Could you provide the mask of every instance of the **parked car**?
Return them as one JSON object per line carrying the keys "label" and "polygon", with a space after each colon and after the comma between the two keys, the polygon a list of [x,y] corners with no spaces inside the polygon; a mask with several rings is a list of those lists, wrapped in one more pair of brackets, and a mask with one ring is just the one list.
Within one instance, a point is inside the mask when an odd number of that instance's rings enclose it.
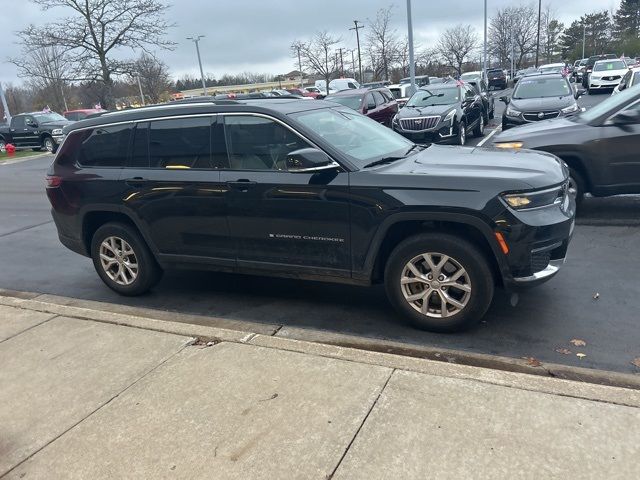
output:
{"label": "parked car", "polygon": [[73,122],[71,122],[58,113],[31,112],[16,115],[11,117],[10,125],[0,126],[0,151],[4,152],[7,144],[12,144],[19,149],[31,148],[32,150],[37,151],[44,149],[54,154],[61,143],[63,139],[63,128]]}
{"label": "parked car", "polygon": [[330,81],[329,86],[330,90],[338,91],[352,89],[361,89],[360,85],[355,79],[351,78],[339,78]]}
{"label": "parked car", "polygon": [[384,125],[390,127],[392,119],[398,111],[398,104],[390,91],[386,88],[368,89],[353,89],[341,91],[326,97],[326,100],[338,103],[359,112]]}
{"label": "parked car", "polygon": [[616,59],[616,55],[612,54],[604,54],[602,55],[595,55],[588,58],[585,64],[585,68],[582,77],[582,84],[583,88],[588,89],[588,84],[589,78],[594,66],[595,62],[599,60]]}
{"label": "parked car", "polygon": [[417,145],[352,110],[331,102],[263,99],[233,102],[229,100],[133,109],[75,123],[48,172],[46,190],[60,241],[73,251],[92,258],[97,274],[110,289],[127,296],[144,294],[160,280],[163,271],[173,268],[205,269],[363,285],[384,282],[389,300],[408,321],[420,328],[449,332],[476,324],[488,309],[497,285],[513,292],[552,279],[565,260],[574,222],[574,205],[566,190],[569,170],[553,156],[539,153]]}
{"label": "parked car", "polygon": [[107,112],[103,109],[93,108],[95,109],[80,109],[67,111],[63,112],[63,116],[68,120],[73,121],[77,121],[82,120],[86,118],[91,115]]}
{"label": "parked car", "polygon": [[622,60],[630,67],[636,64],[637,63],[635,58],[629,57],[621,57],[620,59]]}
{"label": "parked car", "polygon": [[537,69],[539,73],[559,73],[561,74],[565,72],[565,67],[566,67],[565,63],[550,63],[552,64],[548,64],[542,65]]}
{"label": "parked car", "polygon": [[513,79],[514,85],[522,78],[527,75],[535,73],[538,73],[536,68],[533,67],[529,67],[524,69],[516,71],[516,74]]}
{"label": "parked car", "polygon": [[[640,194],[640,165],[638,161],[638,145],[640,145],[640,86],[627,89],[589,109],[576,115],[546,122],[539,122],[501,133],[495,138],[494,145],[498,147],[541,150],[552,153],[562,159],[568,164],[571,174],[571,191],[579,204],[584,194],[589,193],[598,197],[622,194]],[[527,168],[533,165],[526,163]]]}
{"label": "parked car", "polygon": [[[432,78],[427,75],[423,75],[421,76],[415,76],[415,83],[416,87],[420,87],[431,84],[430,83],[430,79]],[[410,77],[408,77],[400,79],[400,84],[410,84]]]}
{"label": "parked car", "polygon": [[490,93],[485,81],[478,78],[475,78],[466,82],[474,87],[481,97],[483,102],[484,112],[484,117],[485,125],[488,124],[489,120],[494,118],[495,114],[495,99],[492,93]]}
{"label": "parked car", "polygon": [[489,90],[494,88],[503,89],[507,89],[507,79],[505,73],[502,69],[488,69],[487,72],[487,76],[488,82],[487,82]]}
{"label": "parked car", "polygon": [[616,59],[614,60],[600,60],[596,61],[589,77],[587,91],[589,93],[605,90],[613,90],[620,82],[623,76],[628,72],[629,68],[623,60]]}
{"label": "parked car", "polygon": [[506,105],[502,118],[502,129],[506,130],[512,127],[525,124],[575,114],[581,110],[576,101],[585,91],[581,89],[575,92],[567,77],[557,73],[550,73],[546,74],[534,74],[525,76],[516,84],[511,97],[505,96],[500,98]]}
{"label": "parked car", "polygon": [[370,89],[377,88],[384,88],[388,87],[391,83],[390,81],[384,81],[370,82],[361,84],[361,87],[364,88]]}
{"label": "parked car", "polygon": [[613,89],[612,95],[616,95],[622,91],[636,85],[640,84],[640,66],[636,66],[630,68],[627,72],[622,78],[619,84]]}
{"label": "parked car", "polygon": [[576,60],[572,74],[572,78],[574,82],[579,83],[577,82],[582,82],[582,78],[585,70],[588,59],[584,59]]}
{"label": "parked car", "polygon": [[486,75],[481,71],[470,71],[472,72],[467,72],[460,75],[459,80],[464,81],[468,81],[477,78],[485,79],[486,81]]}
{"label": "parked car", "polygon": [[411,96],[415,92],[410,83],[391,85],[388,88],[397,102],[399,108],[403,108],[406,103]]}
{"label": "parked car", "polygon": [[469,133],[479,137],[483,135],[485,123],[483,112],[484,108],[481,96],[473,87],[462,82],[438,84],[421,88],[409,99],[405,106],[393,119],[393,129],[402,135],[417,143],[431,142],[464,145]]}
{"label": "parked car", "polygon": [[315,99],[319,94],[319,92],[312,92],[302,88],[293,88],[289,89],[286,89],[286,91],[293,95],[296,95],[302,97],[307,97]]}
{"label": "parked car", "polygon": [[429,77],[429,84],[433,84],[444,83],[446,79],[441,77]]}

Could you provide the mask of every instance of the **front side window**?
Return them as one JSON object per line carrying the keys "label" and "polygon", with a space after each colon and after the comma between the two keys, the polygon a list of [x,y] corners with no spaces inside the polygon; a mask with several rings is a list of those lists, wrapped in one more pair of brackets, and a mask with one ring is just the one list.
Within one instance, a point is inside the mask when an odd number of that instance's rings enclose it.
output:
{"label": "front side window", "polygon": [[334,148],[346,156],[359,168],[379,159],[396,155],[404,155],[413,143],[390,129],[367,117],[345,109],[321,109],[291,114],[293,118],[318,135]]}
{"label": "front side window", "polygon": [[227,115],[224,119],[224,128],[228,153],[229,168],[233,170],[287,170],[286,160],[290,152],[312,146],[286,127],[271,119],[253,115]]}
{"label": "front side window", "polygon": [[95,129],[83,131],[82,136],[83,140],[77,155],[77,163],[86,167],[123,167],[126,161],[129,144],[130,135],[132,128],[132,124],[127,124],[93,128]]}
{"label": "front side window", "polygon": [[338,103],[342,105],[357,111],[361,110],[363,97],[362,95],[339,95],[337,96],[331,96],[327,98],[327,100]]}
{"label": "front side window", "polygon": [[377,92],[373,92],[373,94],[375,101],[378,106],[382,105],[385,103],[386,103],[384,98],[381,93],[376,91]]}
{"label": "front side window", "polygon": [[149,132],[149,145],[150,167],[155,168],[211,168],[210,155],[210,131],[211,117],[194,117],[192,118],[158,120],[150,123]]}
{"label": "front side window", "polygon": [[513,96],[514,99],[522,99],[566,96],[573,95],[572,89],[568,83],[564,78],[540,78],[532,77],[523,79],[517,83]]}
{"label": "front side window", "polygon": [[23,129],[25,126],[25,117],[23,116],[17,116],[12,118],[11,122],[11,126],[16,129]]}

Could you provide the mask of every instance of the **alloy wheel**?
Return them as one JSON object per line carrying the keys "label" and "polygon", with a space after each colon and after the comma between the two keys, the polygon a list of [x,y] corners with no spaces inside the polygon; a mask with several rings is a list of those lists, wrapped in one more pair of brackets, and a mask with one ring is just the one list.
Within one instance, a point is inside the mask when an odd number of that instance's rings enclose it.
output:
{"label": "alloy wheel", "polygon": [[460,131],[459,136],[459,141],[460,145],[465,145],[466,141],[466,125],[463,123],[462,122],[459,126]]}
{"label": "alloy wheel", "polygon": [[116,236],[109,236],[100,245],[99,251],[100,263],[105,273],[111,280],[119,285],[125,286],[130,285],[137,279],[139,271],[137,257],[131,245],[121,238]]}
{"label": "alloy wheel", "polygon": [[47,151],[51,153],[52,151],[53,153],[54,145],[53,140],[50,138],[46,138],[44,141],[44,146]]}
{"label": "alloy wheel", "polygon": [[0,153],[5,153],[6,151],[6,143],[4,141],[0,141]]}
{"label": "alloy wheel", "polygon": [[578,183],[576,181],[573,176],[569,176],[569,182],[568,193],[575,199],[578,197],[579,191]]}
{"label": "alloy wheel", "polygon": [[418,255],[407,262],[402,271],[400,281],[402,294],[411,307],[423,315],[434,318],[449,318],[461,312],[467,305],[471,297],[472,286],[468,272],[457,260],[450,256],[435,252],[429,252]]}

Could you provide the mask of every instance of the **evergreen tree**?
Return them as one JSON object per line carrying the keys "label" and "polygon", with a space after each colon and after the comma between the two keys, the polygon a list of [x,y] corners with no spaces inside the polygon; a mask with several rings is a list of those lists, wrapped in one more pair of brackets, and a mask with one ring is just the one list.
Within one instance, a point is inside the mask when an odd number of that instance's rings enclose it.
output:
{"label": "evergreen tree", "polygon": [[634,55],[640,53],[640,0],[622,0],[619,8],[615,14],[613,20],[613,31],[618,50],[622,53],[629,55]]}

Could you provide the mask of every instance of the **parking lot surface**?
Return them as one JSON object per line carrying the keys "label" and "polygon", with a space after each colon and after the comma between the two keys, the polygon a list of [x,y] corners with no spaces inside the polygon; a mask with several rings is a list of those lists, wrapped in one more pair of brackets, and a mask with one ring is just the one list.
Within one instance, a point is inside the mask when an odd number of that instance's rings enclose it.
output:
{"label": "parking lot surface", "polygon": [[[263,324],[280,335],[291,335],[299,327],[402,342],[410,346],[433,346],[519,358],[532,357],[541,361],[631,373],[639,372],[630,362],[640,355],[640,334],[637,328],[637,300],[640,295],[640,274],[632,260],[640,255],[640,196],[627,196],[604,199],[587,198],[576,228],[567,263],[562,271],[549,283],[521,295],[519,305],[512,307],[506,294],[499,291],[483,323],[463,334],[446,335],[423,332],[407,327],[386,301],[382,287],[364,288],[302,281],[202,272],[168,272],[151,294],[135,298],[120,297],[103,285],[94,271],[90,260],[65,249],[58,241],[44,190],[44,175],[52,158],[47,157],[0,166],[0,266],[0,288],[49,294],[203,316],[196,321],[206,324],[206,316],[222,317],[237,322]],[[585,97],[583,103],[602,101],[603,95]],[[574,339],[585,340],[586,346],[577,347],[569,342]]]}

